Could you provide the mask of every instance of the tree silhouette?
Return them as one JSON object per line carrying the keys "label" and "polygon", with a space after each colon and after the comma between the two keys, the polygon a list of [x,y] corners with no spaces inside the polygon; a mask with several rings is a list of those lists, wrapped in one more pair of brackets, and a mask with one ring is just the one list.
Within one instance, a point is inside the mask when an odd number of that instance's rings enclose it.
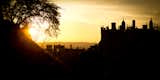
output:
{"label": "tree silhouette", "polygon": [[20,25],[25,24],[27,19],[37,16],[40,17],[42,17],[44,21],[45,20],[49,21],[50,24],[49,25],[48,29],[46,29],[47,33],[52,36],[52,34],[54,34],[59,30],[58,25],[59,27],[59,22],[58,18],[60,15],[58,11],[59,7],[53,3],[50,3],[46,0],[8,0],[4,1],[1,1],[0,5],[1,4],[2,4],[0,12],[1,12],[0,15],[2,16],[0,16],[3,20],[7,20],[11,22],[12,23],[16,24],[20,26]]}
{"label": "tree silhouette", "polygon": [[7,0],[3,1],[5,0],[0,0],[0,23],[3,23],[1,22],[3,19],[3,14],[2,16],[3,13],[2,11],[5,7],[6,9],[6,5],[7,7],[11,1],[12,0]]}

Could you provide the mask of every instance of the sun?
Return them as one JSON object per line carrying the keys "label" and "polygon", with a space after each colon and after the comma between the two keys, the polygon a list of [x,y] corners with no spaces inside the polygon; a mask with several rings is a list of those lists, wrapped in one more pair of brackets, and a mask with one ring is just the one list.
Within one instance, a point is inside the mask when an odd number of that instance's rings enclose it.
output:
{"label": "sun", "polygon": [[51,28],[52,24],[50,20],[48,19],[44,19],[43,17],[35,16],[33,17],[31,17],[25,20],[25,22],[20,25],[20,28],[25,31],[23,32],[31,39],[37,43],[53,41],[54,36],[52,35],[55,35],[50,32],[54,32],[53,33],[55,32],[54,29]]}
{"label": "sun", "polygon": [[29,34],[33,36],[36,36],[38,32],[35,28],[30,28],[29,30]]}
{"label": "sun", "polygon": [[42,42],[46,41],[49,37],[47,33],[46,34],[46,30],[49,26],[49,22],[47,20],[43,20],[43,18],[39,17],[34,17],[29,19],[28,32],[30,35],[33,41],[38,42]]}
{"label": "sun", "polygon": [[28,30],[30,35],[32,39],[33,40],[37,42],[42,40],[39,39],[39,37],[41,35],[38,35],[42,33],[38,32],[39,31],[35,28],[31,28],[33,27],[29,28],[29,30]]}

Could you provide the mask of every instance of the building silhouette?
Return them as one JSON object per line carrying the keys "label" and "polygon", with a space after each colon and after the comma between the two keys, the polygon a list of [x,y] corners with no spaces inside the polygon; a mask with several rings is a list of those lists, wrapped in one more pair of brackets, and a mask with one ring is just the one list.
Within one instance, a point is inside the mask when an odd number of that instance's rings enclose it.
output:
{"label": "building silhouette", "polygon": [[141,25],[143,26],[143,30],[147,30],[147,25]]}
{"label": "building silhouette", "polygon": [[116,30],[116,23],[114,22],[111,23],[112,29],[110,30],[114,30],[112,31]]}
{"label": "building silhouette", "polygon": [[54,53],[58,53],[64,51],[65,48],[64,45],[54,45],[54,51],[53,49]]}
{"label": "building silhouette", "polygon": [[132,22],[132,29],[135,29],[136,27],[136,21],[134,19]]}
{"label": "building silhouette", "polygon": [[121,31],[124,31],[126,27],[126,24],[124,20],[123,20],[121,25],[120,28]]}
{"label": "building silhouette", "polygon": [[72,56],[77,55],[75,56],[80,55],[80,53],[84,52],[85,50],[86,49],[81,49],[77,47],[77,48],[74,49],[71,44],[70,47],[71,48],[65,48],[65,46],[63,45],[57,44],[59,45],[46,45],[46,49],[51,55],[56,56],[67,56],[65,55],[70,56],[68,55]]}
{"label": "building silhouette", "polygon": [[53,50],[52,45],[46,45],[46,50],[50,52],[54,51]]}
{"label": "building silhouette", "polygon": [[152,30],[154,29],[153,24],[152,18],[151,20],[150,18],[149,25],[149,29]]}
{"label": "building silhouette", "polygon": [[[115,22],[111,23],[111,28],[110,30],[108,26],[106,27],[101,27],[101,38],[100,42],[96,45],[90,47],[87,51],[80,53],[80,60],[78,64],[77,63],[75,68],[77,73],[83,73],[78,75],[82,76],[81,75],[92,78],[94,77],[103,78],[102,80],[106,80],[123,79],[138,78],[153,77],[152,75],[158,74],[153,72],[160,68],[155,66],[159,65],[159,49],[160,45],[159,40],[160,32],[154,28],[153,21],[150,22],[150,25],[142,25],[142,28],[136,28],[136,20],[132,20],[132,26],[128,27],[126,25],[125,21],[123,20],[120,26],[120,29],[116,29],[116,24]],[[69,53],[75,50],[67,50],[67,48],[65,52]],[[153,30],[151,30],[152,28],[147,28],[148,26],[152,26]]]}
{"label": "building silhouette", "polygon": [[[152,66],[160,62],[159,61],[159,52],[160,42],[159,44],[160,38],[159,39],[160,34],[160,30],[159,32],[157,28],[154,28],[158,26],[154,26],[152,19],[149,21],[149,25],[143,25],[142,24],[142,28],[136,28],[136,21],[134,20],[133,19],[131,28],[126,28],[124,19],[120,27],[120,30],[114,28],[116,23],[111,23],[112,25],[112,29],[108,29],[103,27],[101,27],[101,40],[98,45],[97,48],[98,49],[90,49],[97,51],[94,53],[99,53],[96,55],[102,54],[103,59],[104,61],[103,66],[104,64],[105,77],[106,75],[108,79],[115,77],[119,77],[118,79],[121,77],[125,78],[127,76],[125,75],[132,77],[143,77],[141,76],[137,76],[141,74],[140,73],[144,74],[148,76],[151,76],[153,72],[152,73],[152,69],[156,70],[158,68],[154,68],[157,66]],[[109,73],[109,77],[108,75]]]}

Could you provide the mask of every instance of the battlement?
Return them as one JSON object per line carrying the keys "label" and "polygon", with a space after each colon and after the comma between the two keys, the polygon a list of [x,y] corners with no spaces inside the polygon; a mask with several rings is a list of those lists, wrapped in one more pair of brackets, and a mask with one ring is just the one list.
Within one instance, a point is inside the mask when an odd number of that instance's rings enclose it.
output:
{"label": "battlement", "polygon": [[101,39],[100,44],[102,44],[106,46],[107,45],[109,45],[113,47],[120,47],[124,45],[134,44],[137,43],[135,44],[148,43],[148,42],[152,43],[157,40],[158,40],[158,39],[160,35],[160,31],[153,25],[153,21],[151,20],[149,23],[149,28],[148,25],[144,25],[143,24],[142,29],[140,29],[136,28],[135,20],[133,20],[133,24],[132,27],[130,27],[126,28],[125,23],[125,21],[122,21],[122,25],[120,25],[120,29],[116,29],[116,27],[115,29],[116,23],[112,23],[112,29],[109,29],[109,27],[101,27]]}
{"label": "battlement", "polygon": [[142,30],[151,30],[149,31],[153,30],[152,31],[154,30],[158,30],[159,27],[156,25],[154,25],[154,21],[153,23],[152,18],[149,22],[149,25],[144,24],[143,26],[142,24],[142,28],[137,28],[136,25],[136,20],[132,20],[132,26],[128,27],[130,26],[126,26],[126,21],[125,23],[124,19],[119,27],[119,29],[117,29],[116,24],[117,23],[113,22],[111,24],[111,29],[109,29],[109,26],[105,27],[101,27],[101,31],[107,30],[110,31],[122,31],[133,30],[131,31],[135,30],[133,31]]}

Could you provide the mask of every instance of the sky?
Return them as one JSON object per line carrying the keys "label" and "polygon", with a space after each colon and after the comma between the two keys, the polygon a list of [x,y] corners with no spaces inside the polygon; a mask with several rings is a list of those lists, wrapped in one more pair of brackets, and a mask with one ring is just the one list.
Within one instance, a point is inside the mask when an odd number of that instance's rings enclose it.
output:
{"label": "sky", "polygon": [[142,24],[148,24],[148,22],[150,19],[151,18],[154,20],[155,24],[160,24],[160,4],[159,6],[160,0],[49,0],[52,2],[56,4],[60,7],[59,11],[61,15],[60,19],[59,17],[60,23],[60,29],[59,36],[56,38],[54,38],[53,43],[54,41],[59,42],[94,42],[98,43],[100,40],[101,35],[100,32],[100,28],[103,26],[110,26],[111,22],[116,22],[118,27],[123,19],[125,20],[127,25],[130,26],[133,19],[137,20],[136,21],[136,25],[140,28]]}

